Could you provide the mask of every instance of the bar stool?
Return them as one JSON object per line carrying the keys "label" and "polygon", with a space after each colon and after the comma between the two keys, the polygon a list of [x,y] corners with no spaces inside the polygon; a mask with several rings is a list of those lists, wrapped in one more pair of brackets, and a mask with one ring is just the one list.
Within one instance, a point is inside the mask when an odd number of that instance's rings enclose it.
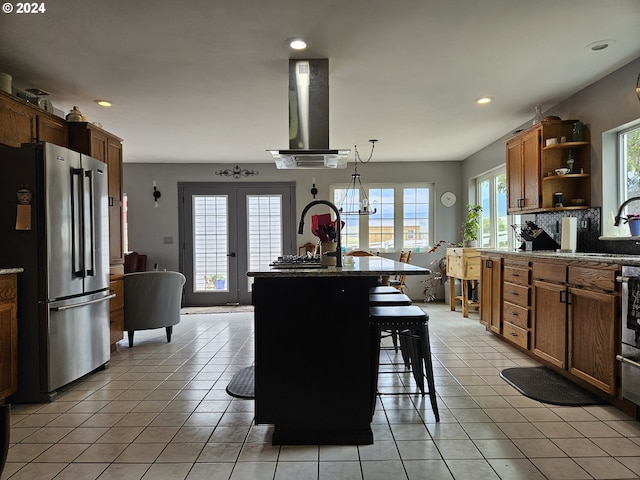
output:
{"label": "bar stool", "polygon": [[[400,291],[393,287],[387,287],[396,290],[397,294],[374,293],[369,293],[369,306],[408,306],[412,304],[411,300],[407,295],[400,293]],[[393,348],[397,353],[399,346],[402,353],[403,360],[406,367],[410,368],[410,353],[411,345],[402,338],[397,330],[391,329],[389,333],[392,339],[393,344]],[[381,287],[373,287],[377,289]]]}
{"label": "bar stool", "polygon": [[400,294],[403,292],[401,292],[396,288],[391,286],[387,286],[381,285],[380,286],[372,287],[369,291],[370,294]]}
{"label": "bar stool", "polygon": [[[429,394],[433,412],[437,422],[440,420],[436,397],[436,393],[429,338],[428,323],[429,317],[422,309],[416,306],[370,306],[370,321],[372,329],[372,352],[374,356],[374,368],[372,372],[375,386],[373,404],[375,409],[375,396],[377,392],[380,346],[380,341],[383,331],[396,330],[400,332],[400,336],[408,339],[412,347],[410,352],[413,376],[422,395]],[[425,392],[424,383],[425,372],[427,380],[428,392]],[[422,366],[424,361],[424,371]]]}

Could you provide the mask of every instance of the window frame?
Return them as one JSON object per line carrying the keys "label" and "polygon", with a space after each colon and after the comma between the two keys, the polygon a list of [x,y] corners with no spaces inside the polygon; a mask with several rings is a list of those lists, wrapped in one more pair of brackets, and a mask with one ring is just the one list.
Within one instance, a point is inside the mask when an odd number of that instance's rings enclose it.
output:
{"label": "window frame", "polygon": [[625,137],[629,134],[636,131],[640,133],[640,123],[635,123],[631,126],[623,129],[617,132],[617,161],[619,182],[619,186],[617,196],[617,202],[619,206],[630,197],[628,186],[628,180],[627,176],[628,172],[627,165],[627,158],[625,146]]}
{"label": "window frame", "polygon": [[[428,213],[429,217],[428,222],[428,235],[426,249],[434,243],[435,219],[435,182],[410,182],[408,183],[369,183],[364,186],[368,197],[371,198],[370,189],[393,189],[394,193],[394,215],[393,219],[394,241],[394,247],[383,249],[374,248],[374,250],[385,253],[393,253],[408,249],[404,245],[404,188],[425,188],[429,190],[428,199]],[[367,250],[371,250],[369,243],[369,215],[359,215],[358,249]],[[330,198],[334,199],[336,189],[348,189],[349,183],[336,183],[329,186]],[[421,251],[421,246],[413,249],[414,253]],[[370,208],[376,208],[373,203]]]}
{"label": "window frame", "polygon": [[[498,176],[505,175],[505,189],[507,180],[506,175],[506,164],[504,164],[475,177],[475,199],[477,205],[482,205],[482,190],[480,186],[482,182],[489,181],[489,185],[490,209],[488,213],[489,221],[489,236],[490,240],[489,245],[482,245],[482,235],[483,233],[482,226],[484,218],[487,217],[487,212],[483,209],[480,220],[481,229],[480,234],[480,240],[478,246],[484,248],[502,248],[498,246],[498,238],[499,234],[498,227],[498,204],[496,196],[497,186],[496,184]],[[507,212],[506,218],[507,226],[507,248],[513,249],[513,236],[509,230],[509,226],[520,217],[511,215]],[[505,191],[505,202],[507,193]]]}

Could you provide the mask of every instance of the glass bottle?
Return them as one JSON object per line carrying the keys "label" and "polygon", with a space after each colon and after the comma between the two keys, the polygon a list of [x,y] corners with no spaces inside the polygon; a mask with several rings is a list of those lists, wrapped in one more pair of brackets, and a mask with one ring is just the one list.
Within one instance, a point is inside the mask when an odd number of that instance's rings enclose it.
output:
{"label": "glass bottle", "polygon": [[573,124],[572,136],[572,140],[575,142],[580,142],[584,140],[584,125],[582,122],[578,121]]}
{"label": "glass bottle", "polygon": [[573,173],[574,159],[573,159],[571,150],[570,149],[566,163],[569,170],[569,173]]}
{"label": "glass bottle", "polygon": [[541,108],[543,107],[539,106],[535,106],[535,114],[533,120],[533,125],[540,123],[542,121],[543,117]]}

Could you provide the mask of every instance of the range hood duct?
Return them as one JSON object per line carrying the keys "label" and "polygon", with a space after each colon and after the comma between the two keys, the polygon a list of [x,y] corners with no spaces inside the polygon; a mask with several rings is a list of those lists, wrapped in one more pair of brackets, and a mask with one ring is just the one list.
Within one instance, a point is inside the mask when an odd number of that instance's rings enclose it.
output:
{"label": "range hood duct", "polygon": [[329,102],[328,59],[293,60],[289,61],[289,135],[290,141],[288,150],[267,150],[273,155],[278,169],[299,169],[346,168],[349,149],[334,150],[329,148]]}

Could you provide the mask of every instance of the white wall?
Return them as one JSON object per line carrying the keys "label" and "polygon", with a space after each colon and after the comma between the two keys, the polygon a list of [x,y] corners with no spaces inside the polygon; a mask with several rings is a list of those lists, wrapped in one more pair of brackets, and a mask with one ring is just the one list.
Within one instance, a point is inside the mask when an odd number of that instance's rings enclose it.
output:
{"label": "white wall", "polygon": [[[214,174],[219,170],[233,167],[233,165],[207,164],[142,164],[124,163],[124,191],[128,197],[128,232],[129,248],[148,255],[147,268],[151,269],[156,262],[160,269],[179,270],[179,233],[177,186],[178,182],[269,182],[296,181],[296,219],[300,216],[305,205],[313,199],[310,191],[312,178],[315,177],[318,190],[317,198],[329,199],[329,184],[334,183],[348,183],[353,169],[353,163],[341,170],[277,170],[273,163],[265,164],[250,163],[240,164],[240,168],[259,171],[259,175],[236,180]],[[462,199],[463,183],[460,174],[460,162],[390,163],[371,163],[360,165],[358,170],[365,185],[388,182],[432,182],[436,185],[435,240],[460,241],[459,228],[461,214],[466,211],[461,200],[452,208],[443,207],[439,200],[440,194],[449,189]],[[411,296],[416,299],[422,298],[423,288],[420,277],[407,280]],[[419,253],[413,256],[413,264],[427,266],[436,256]],[[154,179],[162,195],[155,209],[152,193]],[[304,235],[297,236],[299,244],[317,240],[307,229]],[[172,244],[163,243],[166,236],[174,239]],[[392,253],[389,257],[396,258],[400,253]],[[124,154],[126,158],[126,142]]]}

